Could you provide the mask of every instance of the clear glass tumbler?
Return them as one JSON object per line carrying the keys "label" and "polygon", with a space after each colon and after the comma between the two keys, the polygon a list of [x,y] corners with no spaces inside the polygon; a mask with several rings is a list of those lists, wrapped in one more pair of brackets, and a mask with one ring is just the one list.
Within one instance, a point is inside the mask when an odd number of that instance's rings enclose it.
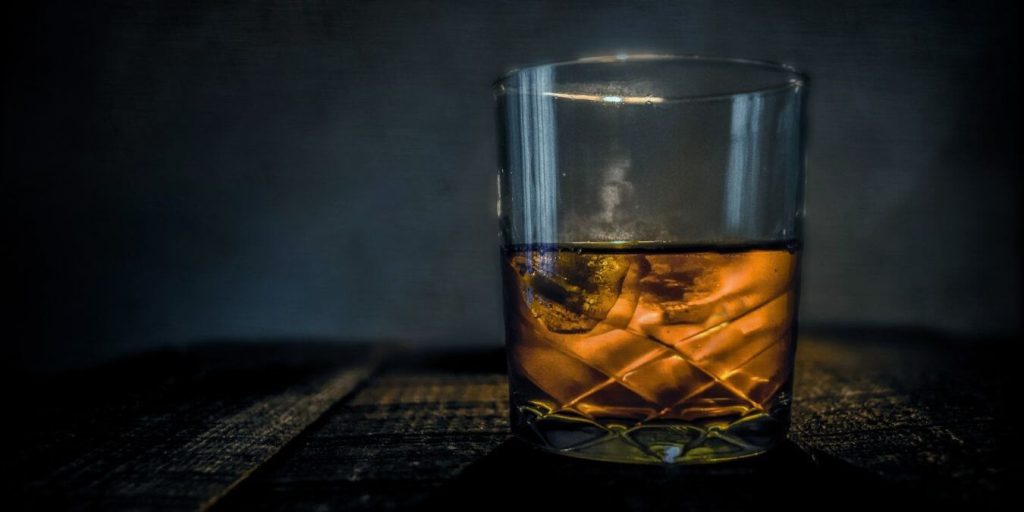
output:
{"label": "clear glass tumbler", "polygon": [[782,441],[788,426],[795,345],[803,184],[802,109],[806,79],[789,67],[754,61],[648,55],[589,59],[517,69],[495,83],[500,138],[499,213],[513,434],[544,449],[581,458],[643,463],[698,463],[728,460],[762,453]]}

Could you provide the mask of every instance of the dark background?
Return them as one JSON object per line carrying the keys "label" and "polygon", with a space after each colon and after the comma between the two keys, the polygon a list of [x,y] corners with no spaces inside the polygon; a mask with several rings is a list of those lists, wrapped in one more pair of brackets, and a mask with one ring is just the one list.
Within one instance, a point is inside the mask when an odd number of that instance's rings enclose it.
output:
{"label": "dark background", "polygon": [[787,62],[811,75],[802,322],[814,326],[922,328],[969,338],[1007,337],[1021,333],[1021,269],[1019,8],[1012,2],[807,2],[271,1],[133,1],[117,2],[44,1],[6,13],[2,172],[9,255],[9,360],[18,366],[47,367],[83,364],[123,352],[208,339],[286,337],[498,344],[502,343],[494,204],[496,158],[491,80],[517,65],[629,51],[733,56]]}

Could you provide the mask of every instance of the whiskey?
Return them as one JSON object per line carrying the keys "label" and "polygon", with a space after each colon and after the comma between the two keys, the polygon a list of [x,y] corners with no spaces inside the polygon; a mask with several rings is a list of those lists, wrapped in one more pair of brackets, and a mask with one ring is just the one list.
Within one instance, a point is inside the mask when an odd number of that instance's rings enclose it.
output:
{"label": "whiskey", "polygon": [[740,246],[683,246],[591,243],[508,247],[503,253],[503,266],[513,428],[516,434],[553,451],[586,458],[647,462],[703,462],[743,457],[765,451],[779,441],[787,424],[794,347],[798,254],[795,242]]}

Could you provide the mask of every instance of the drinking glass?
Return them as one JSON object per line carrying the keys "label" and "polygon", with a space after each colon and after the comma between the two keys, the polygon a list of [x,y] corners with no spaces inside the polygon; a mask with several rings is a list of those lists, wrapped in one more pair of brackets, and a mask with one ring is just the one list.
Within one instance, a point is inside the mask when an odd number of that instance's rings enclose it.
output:
{"label": "drinking glass", "polygon": [[592,58],[515,70],[495,83],[499,123],[499,216],[512,430],[515,435],[545,450],[581,458],[640,463],[704,463],[747,457],[767,451],[784,439],[789,420],[797,312],[803,178],[802,109],[806,77],[786,66],[746,60],[650,55]]}

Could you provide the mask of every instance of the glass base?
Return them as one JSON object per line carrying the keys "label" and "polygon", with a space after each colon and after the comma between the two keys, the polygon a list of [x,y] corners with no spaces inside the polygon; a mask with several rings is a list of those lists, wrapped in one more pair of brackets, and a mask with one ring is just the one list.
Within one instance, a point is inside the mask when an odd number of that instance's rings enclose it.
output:
{"label": "glass base", "polygon": [[594,420],[570,414],[545,414],[542,409],[525,405],[517,408],[518,414],[514,415],[513,433],[518,437],[548,452],[579,458],[612,462],[654,464],[703,464],[729,461],[758,455],[767,452],[785,438],[786,422],[769,414],[762,412],[731,418],[720,418],[698,421],[662,420],[655,422],[636,422],[609,420]]}

